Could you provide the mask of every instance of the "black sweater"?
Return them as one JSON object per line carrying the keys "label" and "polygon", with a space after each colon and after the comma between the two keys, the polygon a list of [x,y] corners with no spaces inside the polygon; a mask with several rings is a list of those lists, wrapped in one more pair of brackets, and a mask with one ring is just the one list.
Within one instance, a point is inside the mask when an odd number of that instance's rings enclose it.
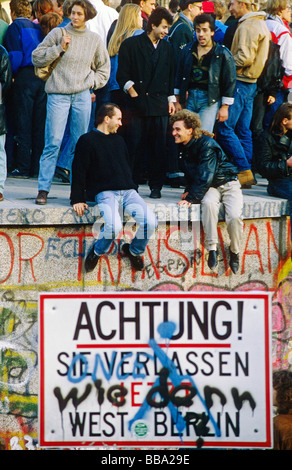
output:
{"label": "black sweater", "polygon": [[72,166],[72,180],[70,200],[72,204],[89,201],[93,201],[98,193],[108,190],[121,190],[138,189],[133,180],[128,158],[128,153],[126,145],[122,137],[117,134],[106,134],[93,130],[80,137],[76,145],[75,154]]}

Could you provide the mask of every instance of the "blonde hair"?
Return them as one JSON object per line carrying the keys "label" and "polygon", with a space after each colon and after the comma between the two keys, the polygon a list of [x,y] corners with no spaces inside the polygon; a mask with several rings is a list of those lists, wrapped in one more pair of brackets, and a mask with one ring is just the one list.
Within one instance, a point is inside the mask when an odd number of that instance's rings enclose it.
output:
{"label": "blonde hair", "polygon": [[289,0],[268,0],[267,3],[266,8],[266,12],[271,15],[274,16],[278,15],[281,11],[286,9],[289,5]]}
{"label": "blonde hair", "polygon": [[116,26],[113,33],[108,45],[108,52],[110,57],[114,57],[117,53],[118,54],[121,43],[127,38],[132,36],[136,30],[141,28],[138,22],[139,14],[141,14],[141,9],[138,5],[134,4],[125,4],[120,11]]}
{"label": "blonde hair", "polygon": [[226,12],[227,8],[225,2],[222,0],[213,0],[214,7],[216,18],[220,20],[223,18]]}

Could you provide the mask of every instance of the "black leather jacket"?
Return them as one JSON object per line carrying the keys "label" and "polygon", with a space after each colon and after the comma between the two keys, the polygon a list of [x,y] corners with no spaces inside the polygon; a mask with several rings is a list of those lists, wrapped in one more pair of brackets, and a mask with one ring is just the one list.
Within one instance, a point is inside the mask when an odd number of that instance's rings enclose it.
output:
{"label": "black leather jacket", "polygon": [[12,82],[12,72],[10,60],[7,52],[5,48],[0,45],[0,81],[1,87],[0,110],[0,135],[7,133],[6,122],[5,101]]}
{"label": "black leather jacket", "polygon": [[292,131],[288,131],[285,135],[279,135],[275,133],[271,133],[266,130],[263,134],[261,139],[259,139],[260,143],[256,146],[254,154],[255,158],[256,170],[265,178],[269,180],[281,178],[292,178],[292,168],[288,167],[286,162],[289,157],[292,156]]}
{"label": "black leather jacket", "polygon": [[179,146],[179,158],[180,168],[185,174],[187,183],[186,190],[189,193],[186,198],[186,201],[199,204],[210,187],[218,187],[230,181],[237,179],[238,170],[229,160],[217,142],[212,138],[203,134],[200,138],[191,140],[188,144]]}
{"label": "black leather jacket", "polygon": [[[224,97],[233,98],[236,84],[236,69],[233,57],[230,51],[223,45],[215,44],[210,66],[209,68],[208,91],[208,98],[209,106],[219,101]],[[186,45],[181,51],[179,57],[179,61],[175,81],[175,95],[179,89],[179,97],[181,105],[185,104],[189,87],[189,83],[192,69],[193,57],[192,53],[197,41],[194,41]]]}

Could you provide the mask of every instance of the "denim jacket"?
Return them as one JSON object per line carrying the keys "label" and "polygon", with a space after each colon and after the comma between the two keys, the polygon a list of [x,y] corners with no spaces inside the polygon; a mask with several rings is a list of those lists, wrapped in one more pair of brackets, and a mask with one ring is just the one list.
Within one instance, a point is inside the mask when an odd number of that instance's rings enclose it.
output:
{"label": "denim jacket", "polygon": [[[225,104],[229,105],[233,104],[234,98],[233,99],[236,83],[236,69],[232,54],[224,45],[217,44],[215,43],[214,53],[212,57],[209,70],[208,93],[209,106],[221,100],[223,100],[221,104]],[[193,41],[185,46],[180,53],[179,60],[175,82],[175,95],[179,95],[181,105],[185,104],[187,97],[188,86],[192,70],[193,56],[192,52],[197,41]]]}

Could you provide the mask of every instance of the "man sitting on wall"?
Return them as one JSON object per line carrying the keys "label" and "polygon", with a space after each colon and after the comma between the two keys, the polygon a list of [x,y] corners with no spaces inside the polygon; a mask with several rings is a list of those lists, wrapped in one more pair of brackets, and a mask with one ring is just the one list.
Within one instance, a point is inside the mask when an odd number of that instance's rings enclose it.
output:
{"label": "man sitting on wall", "polygon": [[205,234],[205,241],[209,250],[208,263],[209,269],[214,269],[218,262],[217,258],[218,254],[217,250],[218,238],[217,229],[220,201],[224,202],[225,218],[230,239],[230,266],[234,274],[239,270],[239,253],[243,227],[242,216],[243,200],[241,188],[237,176],[237,169],[229,160],[221,148],[208,132],[201,129],[201,123],[198,115],[188,110],[184,109],[170,117],[170,122],[173,127],[173,135],[175,139],[175,143],[179,145],[179,157],[181,169],[185,174],[187,185],[178,205],[189,207],[193,204],[202,204],[202,222]]}
{"label": "man sitting on wall", "polygon": [[131,243],[124,243],[120,250],[120,256],[129,258],[131,265],[137,270],[143,270],[144,266],[142,255],[146,248],[150,237],[155,231],[157,224],[156,218],[154,214],[137,192],[137,186],[133,183],[126,144],[121,136],[117,134],[117,130],[122,124],[122,113],[116,104],[106,103],[98,110],[95,124],[96,128],[80,137],[77,143],[72,168],[71,204],[78,215],[82,216],[88,207],[86,200],[95,200],[104,220],[104,225],[97,240],[93,244],[88,253],[85,262],[85,271],[90,272],[95,268],[100,257],[109,252],[112,243],[122,229],[123,223],[120,213],[120,209],[134,218],[139,227]]}

